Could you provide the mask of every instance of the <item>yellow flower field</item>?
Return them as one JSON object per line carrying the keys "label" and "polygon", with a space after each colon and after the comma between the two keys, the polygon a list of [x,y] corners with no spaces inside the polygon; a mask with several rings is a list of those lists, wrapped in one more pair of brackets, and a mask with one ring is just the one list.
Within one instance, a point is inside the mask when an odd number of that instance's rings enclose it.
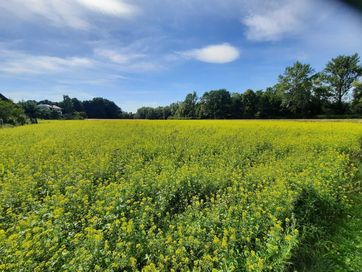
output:
{"label": "yellow flower field", "polygon": [[0,130],[0,271],[283,271],[302,239],[309,213],[307,200],[316,199],[333,207],[349,206],[348,192],[354,189],[354,177],[357,171],[356,158],[360,151],[362,128],[360,123],[335,122],[250,121],[51,121],[29,126]]}

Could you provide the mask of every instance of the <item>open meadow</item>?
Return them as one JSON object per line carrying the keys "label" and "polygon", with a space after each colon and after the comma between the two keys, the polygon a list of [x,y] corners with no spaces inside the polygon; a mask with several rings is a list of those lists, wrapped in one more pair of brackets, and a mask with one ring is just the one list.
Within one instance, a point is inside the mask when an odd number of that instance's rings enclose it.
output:
{"label": "open meadow", "polygon": [[[345,212],[355,205],[351,196],[358,194],[361,185],[358,172],[361,149],[362,125],[357,122],[253,121],[138,121],[87,120],[83,121],[44,121],[37,125],[0,129],[0,271],[282,271],[305,268],[314,261],[310,252],[321,243],[335,222],[344,217]],[[359,259],[348,256],[349,270],[343,270],[344,258],[335,271],[357,271]]]}

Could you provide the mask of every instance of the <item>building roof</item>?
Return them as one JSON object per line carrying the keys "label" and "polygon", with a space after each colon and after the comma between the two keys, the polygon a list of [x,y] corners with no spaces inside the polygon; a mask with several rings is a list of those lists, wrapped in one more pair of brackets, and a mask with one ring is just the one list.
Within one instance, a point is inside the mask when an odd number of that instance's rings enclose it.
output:
{"label": "building roof", "polygon": [[39,104],[36,106],[40,107],[52,109],[59,111],[63,110],[62,109],[62,108],[55,105],[43,104]]}
{"label": "building roof", "polygon": [[5,96],[0,93],[0,100],[3,100],[8,101],[9,99],[5,97]]}

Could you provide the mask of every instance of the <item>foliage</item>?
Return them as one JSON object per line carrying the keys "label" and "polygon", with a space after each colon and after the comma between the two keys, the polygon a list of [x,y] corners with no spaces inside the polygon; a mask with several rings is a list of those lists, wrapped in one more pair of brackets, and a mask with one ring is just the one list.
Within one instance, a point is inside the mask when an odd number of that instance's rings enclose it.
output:
{"label": "foliage", "polygon": [[216,119],[224,119],[229,117],[231,101],[231,97],[229,92],[224,89],[219,90],[214,90],[207,92],[201,97],[200,104],[200,108],[199,115],[201,118]]}
{"label": "foliage", "polygon": [[341,112],[343,109],[343,101],[344,97],[348,94],[352,86],[352,83],[362,76],[362,66],[358,64],[360,59],[357,53],[353,55],[349,56],[342,55],[332,59],[326,66],[323,73],[325,81],[328,85],[333,98]]}
{"label": "foliage", "polygon": [[18,125],[22,125],[26,123],[27,121],[26,115],[22,109],[11,101],[9,100],[0,100],[0,128],[5,122],[5,124]]}
{"label": "foliage", "polygon": [[355,81],[354,83],[353,81],[353,99],[352,108],[353,112],[362,114],[362,82]]}
{"label": "foliage", "polygon": [[356,186],[352,179],[357,171],[352,155],[360,153],[359,138],[362,132],[360,124],[340,122],[239,121],[96,121],[47,121],[38,126],[28,126],[0,131],[0,189],[0,270],[5,271],[258,271],[283,271],[301,240],[318,230],[317,216],[326,207],[342,208],[351,206],[346,194]]}
{"label": "foliage", "polygon": [[286,68],[284,74],[279,76],[279,81],[276,88],[281,94],[282,98],[282,102],[281,106],[284,107],[295,116],[300,117],[306,117],[310,115],[310,109],[312,94],[312,81],[311,79],[313,70],[309,64],[304,64],[297,62],[292,66]]}
{"label": "foliage", "polygon": [[115,119],[120,118],[122,112],[120,108],[112,101],[102,98],[98,97],[88,101],[84,101],[83,104],[86,114],[89,118],[111,119]]}

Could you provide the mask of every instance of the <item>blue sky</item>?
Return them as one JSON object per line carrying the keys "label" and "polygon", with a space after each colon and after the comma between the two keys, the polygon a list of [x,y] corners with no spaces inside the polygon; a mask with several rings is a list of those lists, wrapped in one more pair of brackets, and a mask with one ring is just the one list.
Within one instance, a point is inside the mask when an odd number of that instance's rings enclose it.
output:
{"label": "blue sky", "polygon": [[0,2],[0,92],[16,101],[23,99],[39,99],[61,100],[63,94],[84,99],[100,96],[113,100],[125,111],[135,111],[138,107],[164,105],[183,99],[188,92],[195,91],[200,95],[205,91],[222,88],[241,92],[249,88],[263,89],[274,84],[284,68],[297,60],[311,64],[317,70],[321,70],[329,59],[340,54],[362,53],[362,13],[357,13],[340,3],[332,0],[250,0],[100,0],[9,0]]}

